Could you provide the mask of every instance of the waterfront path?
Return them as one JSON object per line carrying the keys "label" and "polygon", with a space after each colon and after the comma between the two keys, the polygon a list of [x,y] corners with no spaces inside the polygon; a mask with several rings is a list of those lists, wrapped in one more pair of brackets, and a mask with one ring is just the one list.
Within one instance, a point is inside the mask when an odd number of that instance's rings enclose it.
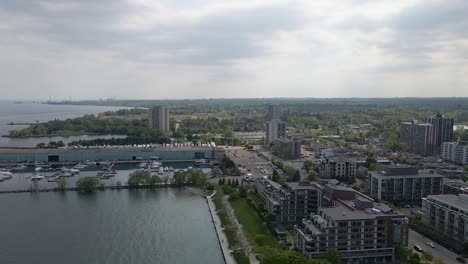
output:
{"label": "waterfront path", "polygon": [[236,264],[236,263],[231,253],[232,252],[229,248],[228,240],[223,230],[220,218],[216,212],[216,208],[212,199],[212,197],[217,193],[215,192],[210,196],[206,196],[207,201],[212,218],[218,238],[222,251],[226,264]]}
{"label": "waterfront path", "polygon": [[243,227],[242,226],[238,221],[234,211],[230,204],[228,200],[228,196],[223,196],[223,197],[222,201],[227,213],[229,218],[230,218],[232,223],[234,223],[236,229],[237,237],[245,254],[248,255],[251,264],[260,264],[250,244],[243,231]]}

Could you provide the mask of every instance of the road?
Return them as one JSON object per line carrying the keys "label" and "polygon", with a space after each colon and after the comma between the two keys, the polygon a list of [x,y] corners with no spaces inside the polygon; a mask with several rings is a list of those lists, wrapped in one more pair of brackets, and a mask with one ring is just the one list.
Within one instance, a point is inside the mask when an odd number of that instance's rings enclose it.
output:
{"label": "road", "polygon": [[[451,251],[432,241],[424,237],[420,234],[410,229],[409,232],[409,239],[408,243],[410,248],[412,249],[414,245],[418,245],[419,246],[425,251],[431,252],[435,258],[436,257],[441,258],[444,262],[446,264],[457,264],[461,263],[457,261],[456,258],[458,255]],[[435,244],[435,248],[431,248],[426,244],[428,241],[432,242]]]}

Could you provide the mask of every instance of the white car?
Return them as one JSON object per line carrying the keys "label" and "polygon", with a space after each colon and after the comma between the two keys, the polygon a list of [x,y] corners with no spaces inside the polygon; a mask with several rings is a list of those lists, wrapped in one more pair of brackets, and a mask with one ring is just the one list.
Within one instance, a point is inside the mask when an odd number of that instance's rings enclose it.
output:
{"label": "white car", "polygon": [[434,248],[435,248],[435,244],[431,242],[428,242],[426,243],[429,247]]}

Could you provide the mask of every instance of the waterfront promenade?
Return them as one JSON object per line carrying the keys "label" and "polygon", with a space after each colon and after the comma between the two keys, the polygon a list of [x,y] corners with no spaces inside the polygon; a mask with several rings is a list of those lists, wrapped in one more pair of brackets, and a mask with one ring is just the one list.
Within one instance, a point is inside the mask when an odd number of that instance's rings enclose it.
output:
{"label": "waterfront promenade", "polygon": [[218,237],[219,242],[226,264],[236,264],[236,263],[231,253],[232,252],[229,248],[229,246],[227,238],[223,230],[220,218],[219,217],[216,212],[216,208],[212,199],[212,198],[216,193],[216,192],[209,196],[207,194],[206,198],[209,208],[210,213],[215,227],[216,233]]}

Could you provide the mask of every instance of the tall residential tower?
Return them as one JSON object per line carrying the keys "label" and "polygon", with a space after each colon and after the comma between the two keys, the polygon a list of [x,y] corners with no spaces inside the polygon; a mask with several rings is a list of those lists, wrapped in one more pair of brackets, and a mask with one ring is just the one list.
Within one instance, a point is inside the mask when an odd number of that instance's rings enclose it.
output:
{"label": "tall residential tower", "polygon": [[169,124],[169,112],[166,106],[155,106],[150,109],[149,114],[149,128],[152,129],[156,129],[162,132],[163,133],[168,133],[170,129]]}

